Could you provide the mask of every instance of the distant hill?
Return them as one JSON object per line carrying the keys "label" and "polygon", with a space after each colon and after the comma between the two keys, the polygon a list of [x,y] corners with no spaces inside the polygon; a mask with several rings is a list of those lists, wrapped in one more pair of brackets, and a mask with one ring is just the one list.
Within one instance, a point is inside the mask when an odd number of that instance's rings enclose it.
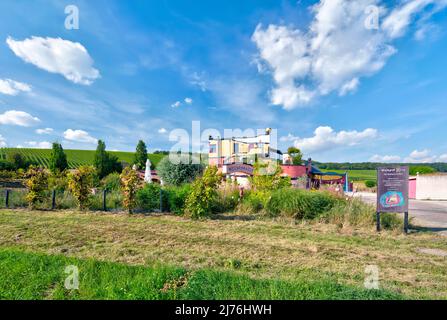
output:
{"label": "distant hill", "polygon": [[[14,152],[18,152],[28,159],[33,161],[44,167],[48,167],[51,150],[49,149],[16,148],[0,148],[0,159],[5,160],[8,153]],[[76,168],[83,165],[92,165],[95,151],[93,150],[78,150],[68,149],[63,151],[65,151],[70,168]],[[134,152],[128,152],[108,151],[112,154],[116,155],[120,161],[124,161],[130,164],[132,164],[134,157]],[[149,159],[153,165],[157,165],[158,163],[165,155],[160,153],[155,154],[148,154]]]}

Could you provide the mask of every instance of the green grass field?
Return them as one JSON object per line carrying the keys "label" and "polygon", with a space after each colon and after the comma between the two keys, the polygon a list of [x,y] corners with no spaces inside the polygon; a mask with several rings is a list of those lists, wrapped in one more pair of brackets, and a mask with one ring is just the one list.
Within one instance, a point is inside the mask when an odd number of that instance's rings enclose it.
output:
{"label": "green grass field", "polygon": [[[51,255],[31,253],[7,249],[0,249],[0,299],[112,299],[116,300],[139,299],[151,300],[182,299],[281,299],[403,299],[402,295],[380,290],[370,290],[337,284],[333,279],[325,278],[310,281],[303,276],[291,281],[254,279],[238,273],[204,269],[191,271],[184,268],[157,265],[149,266],[137,266],[86,259],[69,258],[62,255]],[[68,266],[75,266],[79,272],[78,289],[66,289],[65,280],[73,269],[64,270]]]}
{"label": "green grass field", "polygon": [[328,169],[326,170],[321,170],[324,172],[330,172],[343,173],[348,172],[348,177],[349,181],[358,181],[373,180],[375,181],[377,179],[376,174],[376,170],[334,170]]}
{"label": "green grass field", "polygon": [[[50,149],[42,149],[20,148],[0,148],[0,159],[6,159],[8,153],[17,152],[21,154],[30,160],[34,161],[40,165],[45,167],[49,167],[49,162],[51,151]],[[82,165],[89,165],[93,164],[94,154],[95,150],[75,150],[67,149],[69,150],[64,150],[67,156],[68,163],[70,168],[76,168]],[[124,152],[110,151],[110,153],[116,155],[120,161],[124,161],[130,164],[133,162],[134,154],[133,152]],[[160,154],[149,154],[149,158],[153,165],[157,165],[164,155]]]}
{"label": "green grass field", "polygon": [[[5,299],[403,299],[447,299],[447,264],[444,256],[426,254],[420,250],[444,251],[447,244],[445,237],[425,232],[404,235],[399,232],[384,231],[378,234],[372,229],[347,229],[331,224],[295,222],[287,219],[243,219],[243,216],[221,215],[209,220],[197,221],[170,215],[137,215],[67,211],[1,210],[0,211],[0,298]],[[379,268],[380,290],[368,290],[364,289],[365,267],[373,264]],[[64,288],[66,265],[76,265],[79,270],[79,290],[71,291]]]}

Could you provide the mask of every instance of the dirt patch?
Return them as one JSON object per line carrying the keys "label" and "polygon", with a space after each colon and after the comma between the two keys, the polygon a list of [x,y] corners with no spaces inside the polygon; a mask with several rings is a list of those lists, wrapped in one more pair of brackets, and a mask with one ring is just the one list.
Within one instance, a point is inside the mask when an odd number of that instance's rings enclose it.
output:
{"label": "dirt patch", "polygon": [[439,249],[422,248],[422,249],[417,250],[421,253],[423,253],[431,255],[439,256],[443,257],[447,257],[447,251]]}

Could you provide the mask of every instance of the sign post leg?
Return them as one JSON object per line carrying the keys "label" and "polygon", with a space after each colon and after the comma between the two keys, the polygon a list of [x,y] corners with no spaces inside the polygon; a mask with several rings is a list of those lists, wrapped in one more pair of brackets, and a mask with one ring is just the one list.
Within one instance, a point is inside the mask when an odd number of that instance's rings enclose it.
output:
{"label": "sign post leg", "polygon": [[381,230],[380,212],[376,212],[376,228],[377,232],[380,232]]}
{"label": "sign post leg", "polygon": [[407,234],[408,234],[409,224],[409,217],[408,212],[405,212],[404,215],[404,233]]}

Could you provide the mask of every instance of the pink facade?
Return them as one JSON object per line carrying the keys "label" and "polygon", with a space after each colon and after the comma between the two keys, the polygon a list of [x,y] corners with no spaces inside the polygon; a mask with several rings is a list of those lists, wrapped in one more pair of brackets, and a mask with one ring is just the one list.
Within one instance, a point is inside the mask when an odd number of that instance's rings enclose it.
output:
{"label": "pink facade", "polygon": [[409,198],[411,199],[415,199],[416,197],[416,178],[410,178],[409,183]]}
{"label": "pink facade", "polygon": [[306,166],[296,165],[281,165],[282,171],[283,174],[288,176],[292,178],[296,178],[300,177],[305,176],[307,175]]}

